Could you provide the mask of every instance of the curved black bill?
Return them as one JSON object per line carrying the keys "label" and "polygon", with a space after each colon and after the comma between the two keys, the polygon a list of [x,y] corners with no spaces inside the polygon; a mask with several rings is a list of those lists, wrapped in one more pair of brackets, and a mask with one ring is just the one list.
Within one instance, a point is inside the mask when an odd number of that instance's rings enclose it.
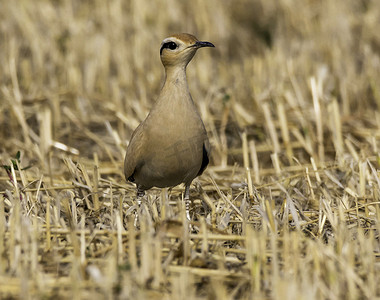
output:
{"label": "curved black bill", "polygon": [[204,41],[197,41],[194,45],[194,47],[200,48],[203,47],[215,47],[212,43]]}

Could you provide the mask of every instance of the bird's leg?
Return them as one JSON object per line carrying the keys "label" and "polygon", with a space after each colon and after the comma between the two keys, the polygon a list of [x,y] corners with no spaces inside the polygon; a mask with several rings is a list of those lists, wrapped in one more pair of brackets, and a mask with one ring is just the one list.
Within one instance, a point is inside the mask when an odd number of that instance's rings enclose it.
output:
{"label": "bird's leg", "polygon": [[186,185],[185,187],[184,200],[185,202],[186,216],[189,221],[191,220],[190,217],[190,212],[189,214],[190,206],[190,193],[189,191],[190,185]]}
{"label": "bird's leg", "polygon": [[144,196],[145,195],[145,191],[139,187],[137,187],[137,199],[136,197],[137,205],[138,207],[136,208],[135,215],[134,225],[136,228],[139,222],[139,211],[141,207],[141,200]]}
{"label": "bird's leg", "polygon": [[145,191],[139,187],[137,187],[137,203],[140,208],[141,204],[141,200],[144,195],[145,195]]}

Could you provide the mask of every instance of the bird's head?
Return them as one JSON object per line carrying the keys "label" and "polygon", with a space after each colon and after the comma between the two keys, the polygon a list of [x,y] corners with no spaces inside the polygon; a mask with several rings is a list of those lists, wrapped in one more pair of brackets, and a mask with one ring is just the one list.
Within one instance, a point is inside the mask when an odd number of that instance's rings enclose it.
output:
{"label": "bird's head", "polygon": [[184,33],[179,34],[175,34],[169,37],[164,39],[161,45],[160,52],[161,61],[165,67],[172,67],[176,66],[185,68],[195,54],[198,49],[204,47],[215,47],[212,43],[208,42],[200,41],[194,36],[190,34]]}

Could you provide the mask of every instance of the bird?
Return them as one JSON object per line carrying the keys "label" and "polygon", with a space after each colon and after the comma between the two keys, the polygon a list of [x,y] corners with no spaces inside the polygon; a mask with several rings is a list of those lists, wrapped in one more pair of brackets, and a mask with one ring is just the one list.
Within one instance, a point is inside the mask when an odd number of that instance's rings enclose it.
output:
{"label": "bird", "polygon": [[193,35],[185,33],[171,35],[162,41],[160,49],[160,58],[165,70],[165,81],[157,99],[147,116],[132,133],[126,152],[124,163],[124,172],[126,180],[135,183],[137,188],[137,200],[139,207],[141,203],[141,198],[145,195],[145,191],[153,187],[163,188],[176,186],[183,183],[185,188],[183,200],[185,201],[186,217],[190,221],[190,194],[189,189],[192,182],[196,177],[201,175],[209,163],[210,157],[210,144],[204,124],[189,91],[186,75],[187,66],[194,56],[198,49],[206,47],[216,47],[210,42],[200,41]]}

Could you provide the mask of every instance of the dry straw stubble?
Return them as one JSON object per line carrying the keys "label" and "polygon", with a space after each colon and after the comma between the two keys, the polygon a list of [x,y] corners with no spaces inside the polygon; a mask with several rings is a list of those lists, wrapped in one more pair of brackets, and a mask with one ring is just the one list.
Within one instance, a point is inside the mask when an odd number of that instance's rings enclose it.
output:
{"label": "dry straw stubble", "polygon": [[[114,1],[107,2],[29,1],[3,1],[0,13],[0,92],[0,163],[5,166],[0,172],[0,297],[125,298],[243,298],[372,299],[380,296],[377,280],[379,276],[379,137],[380,73],[378,24],[380,9],[379,1],[208,1],[176,2]],[[146,115],[160,89],[163,73],[158,53],[160,41],[172,32],[189,32],[216,45],[216,53],[199,53],[188,69],[190,89],[205,122],[213,147],[211,167],[192,187],[194,231],[189,233],[181,204],[181,189],[149,191],[140,228],[134,228],[135,190],[122,176],[122,159],[131,132]],[[20,162],[14,156],[19,150],[22,154]]]}

